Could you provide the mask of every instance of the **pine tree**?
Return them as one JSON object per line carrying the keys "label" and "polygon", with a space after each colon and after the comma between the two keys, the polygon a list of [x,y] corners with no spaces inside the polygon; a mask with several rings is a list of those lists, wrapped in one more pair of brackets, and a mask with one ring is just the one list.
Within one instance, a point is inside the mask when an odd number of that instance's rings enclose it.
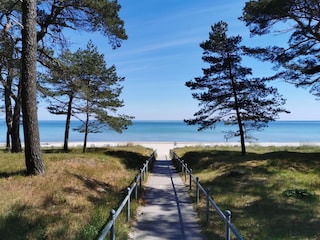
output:
{"label": "pine tree", "polygon": [[195,92],[191,95],[199,101],[200,110],[194,114],[195,118],[184,121],[191,125],[199,125],[198,131],[212,127],[218,122],[239,126],[237,131],[231,131],[226,134],[227,139],[232,137],[239,136],[241,144],[242,155],[246,154],[245,140],[250,138],[249,132],[252,130],[259,130],[267,126],[268,122],[274,120],[280,112],[286,112],[281,106],[286,101],[280,96],[275,88],[266,86],[264,79],[252,78],[248,78],[252,73],[252,69],[241,66],[242,47],[240,46],[241,40],[241,36],[229,37],[227,35],[228,26],[227,23],[221,21],[212,26],[209,35],[209,39],[201,43],[200,46],[203,50],[203,61],[209,64],[209,67],[203,69],[203,76],[194,78],[194,80],[186,82],[186,86]]}
{"label": "pine tree", "polygon": [[25,142],[25,159],[28,174],[33,174],[37,175],[45,172],[44,164],[42,158],[41,152],[39,130],[37,113],[36,90],[37,92],[36,81],[36,69],[37,55],[36,22],[36,0],[24,0],[22,4],[23,14],[23,29],[22,36],[23,40],[22,45],[22,102],[23,122]]}
{"label": "pine tree", "polygon": [[49,107],[50,112],[54,114],[62,114],[66,115],[65,143],[65,150],[67,150],[67,139],[71,116],[75,117],[82,121],[82,125],[74,130],[84,133],[84,139],[83,152],[85,152],[89,133],[97,133],[103,131],[104,127],[110,128],[115,131],[121,133],[131,122],[132,116],[117,114],[117,110],[125,105],[119,98],[122,91],[121,83],[125,79],[117,76],[116,67],[112,66],[108,68],[104,59],[104,55],[99,53],[96,46],[90,41],[85,50],[79,49],[75,53],[67,52],[60,56],[57,63],[47,74],[42,75],[43,79],[47,84],[42,86],[42,93],[51,99],[51,103]]}

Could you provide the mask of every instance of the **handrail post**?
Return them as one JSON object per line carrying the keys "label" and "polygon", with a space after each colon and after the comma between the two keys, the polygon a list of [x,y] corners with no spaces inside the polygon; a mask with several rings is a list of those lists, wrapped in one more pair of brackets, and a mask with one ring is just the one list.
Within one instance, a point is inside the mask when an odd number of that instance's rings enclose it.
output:
{"label": "handrail post", "polygon": [[206,224],[209,225],[209,219],[210,221],[209,216],[209,209],[210,211],[209,206],[210,206],[209,203],[210,194],[210,190],[208,187],[206,190]]}
{"label": "handrail post", "polygon": [[187,180],[186,181],[187,174],[187,163],[185,163],[185,183]]}
{"label": "handrail post", "polygon": [[138,185],[137,181],[138,179],[137,178],[139,177],[135,176],[135,200],[139,199],[138,198],[138,186],[137,183]]}
{"label": "handrail post", "polygon": [[184,173],[184,162],[185,161],[181,160],[181,172]]}
{"label": "handrail post", "polygon": [[228,223],[231,223],[231,212],[230,210],[226,210],[225,212],[226,220],[226,224],[225,222],[226,226],[226,230],[225,237],[226,240],[230,240],[230,228]]}
{"label": "handrail post", "polygon": [[128,198],[127,209],[127,222],[131,221],[130,220],[130,207],[131,197],[130,190],[131,190],[129,186],[127,189]]}
{"label": "handrail post", "polygon": [[199,201],[199,177],[196,177],[196,202],[198,205]]}
{"label": "handrail post", "polygon": [[142,170],[140,167],[140,180],[139,178],[140,182],[139,185],[140,183],[140,194],[142,191]]}
{"label": "handrail post", "polygon": [[115,213],[116,213],[114,209],[113,208],[110,212],[110,217],[112,221],[112,226],[110,230],[110,240],[115,240]]}
{"label": "handrail post", "polygon": [[148,173],[149,169],[149,160],[146,160],[146,173]]}
{"label": "handrail post", "polygon": [[142,177],[143,179],[141,180],[145,181],[145,170],[146,168],[144,163],[143,165],[143,169],[142,173],[143,171]]}
{"label": "handrail post", "polygon": [[189,184],[189,190],[192,190],[192,169],[190,169],[190,173]]}

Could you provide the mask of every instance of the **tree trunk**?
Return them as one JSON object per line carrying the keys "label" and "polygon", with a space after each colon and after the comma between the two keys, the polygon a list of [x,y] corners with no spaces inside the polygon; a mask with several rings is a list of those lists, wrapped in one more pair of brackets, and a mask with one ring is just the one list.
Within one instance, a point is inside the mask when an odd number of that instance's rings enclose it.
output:
{"label": "tree trunk", "polygon": [[20,119],[21,103],[16,103],[16,104],[13,117],[13,122],[11,135],[12,137],[12,145],[11,152],[13,153],[17,153],[22,152],[22,149],[20,135]]}
{"label": "tree trunk", "polygon": [[88,135],[89,123],[89,119],[87,118],[85,125],[85,130],[84,135],[85,133],[84,137],[83,152],[84,154],[86,151],[87,141]]}
{"label": "tree trunk", "polygon": [[241,119],[238,115],[240,115],[238,110],[237,113],[238,123],[240,135],[241,148],[242,156],[245,156],[246,154],[245,138],[244,134],[243,125]]}
{"label": "tree trunk", "polygon": [[86,151],[87,141],[89,129],[89,118],[88,103],[87,105],[86,116],[85,129],[84,133],[85,133],[84,139],[83,152],[84,154]]}
{"label": "tree trunk", "polygon": [[37,51],[36,13],[36,8],[37,0],[24,0],[22,3],[23,25],[24,27],[22,31],[22,72],[21,70],[22,78],[22,105],[23,121],[25,145],[25,157],[27,172],[29,174],[37,175],[45,172],[44,164],[42,160],[37,112],[37,104],[36,93],[37,89],[36,82],[36,73]]}
{"label": "tree trunk", "polygon": [[22,149],[20,135],[20,125],[21,107],[21,81],[19,81],[17,98],[16,99],[15,103],[13,116],[12,131],[11,138],[12,136],[12,145],[11,152],[14,153],[22,152]]}
{"label": "tree trunk", "polygon": [[[234,97],[235,103],[235,108],[237,119],[239,130],[240,136],[241,148],[242,156],[245,156],[246,154],[245,140],[243,126],[241,116],[239,110],[239,104],[237,92],[237,87],[235,81],[234,76],[232,72],[232,66],[231,61],[229,61],[229,76],[232,83],[232,89]],[[230,59],[230,55],[229,58]]]}
{"label": "tree trunk", "polygon": [[[14,48],[14,44],[12,40],[9,35],[9,31],[11,27],[11,21],[9,16],[7,14],[7,23],[4,28],[4,35],[6,47],[7,48],[5,56],[4,56],[7,60],[7,67],[8,73],[7,77],[6,82],[4,85],[5,110],[6,122],[7,129],[6,144],[6,148],[8,151],[11,147],[11,143],[12,121],[12,104],[11,100],[13,76],[14,72],[13,56]],[[1,76],[1,80],[3,80],[2,78]]]}
{"label": "tree trunk", "polygon": [[70,124],[72,112],[72,106],[73,96],[70,96],[68,104],[67,116],[66,121],[65,131],[64,144],[64,151],[67,152],[68,150],[69,133],[70,129]]}
{"label": "tree trunk", "polygon": [[[5,109],[6,121],[7,129],[6,144],[6,148],[8,151],[11,147],[11,139],[13,120],[12,111],[11,94],[11,90],[7,88],[11,87],[12,79],[10,75],[11,74],[9,74],[7,78],[7,85],[4,90],[5,100]],[[8,71],[10,72],[10,70]]]}

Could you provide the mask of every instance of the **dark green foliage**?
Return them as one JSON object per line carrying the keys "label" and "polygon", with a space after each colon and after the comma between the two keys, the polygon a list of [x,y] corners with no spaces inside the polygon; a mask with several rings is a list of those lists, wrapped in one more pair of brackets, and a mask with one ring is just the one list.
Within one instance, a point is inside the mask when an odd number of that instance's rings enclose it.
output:
{"label": "dark green foliage", "polygon": [[304,200],[310,200],[315,199],[318,197],[313,193],[312,193],[306,189],[288,189],[284,191],[283,194],[288,197],[292,197]]}
{"label": "dark green foliage", "polygon": [[116,0],[97,0],[93,1],[85,0],[80,1],[74,0],[69,0],[61,1],[51,0],[49,1],[40,1],[38,5],[38,18],[37,22],[40,27],[40,31],[38,33],[38,41],[44,38],[47,32],[53,33],[46,36],[55,42],[60,41],[62,36],[61,33],[64,28],[68,28],[76,30],[81,30],[89,32],[99,31],[100,32],[109,38],[109,42],[114,49],[121,46],[121,40],[128,39],[124,29],[124,22],[119,18],[118,14],[120,7]]}
{"label": "dark green foliage", "polygon": [[122,77],[118,77],[116,73],[116,67],[113,65],[108,68],[104,59],[104,55],[99,53],[94,45],[90,41],[85,50],[78,50],[74,55],[74,60],[73,65],[77,70],[76,76],[78,80],[78,88],[79,100],[76,108],[81,112],[89,115],[90,119],[94,119],[97,121],[90,121],[90,131],[97,132],[101,131],[101,124],[104,124],[121,134],[123,128],[125,128],[132,123],[130,120],[132,117],[124,115],[117,115],[116,113],[118,109],[124,106],[123,101],[119,99],[123,87],[119,84],[125,79]]}
{"label": "dark green foliage", "polygon": [[[320,4],[318,0],[260,0],[247,2],[243,10],[243,15],[241,18],[249,28],[252,35],[263,35],[275,31],[278,33],[280,32],[291,35],[288,39],[287,46],[271,46],[267,47],[250,49],[249,53],[264,61],[269,61],[275,64],[275,67],[280,69],[276,78],[282,78],[289,82],[293,83],[297,86],[303,86],[310,87],[310,92],[319,97],[319,89],[320,67],[319,55],[320,47]],[[279,31],[276,27],[283,28]]]}
{"label": "dark green foliage", "polygon": [[235,136],[240,136],[242,147],[242,153],[245,154],[244,139],[250,137],[248,133],[252,130],[259,130],[267,126],[267,123],[274,120],[280,112],[286,112],[281,106],[286,102],[278,93],[277,88],[266,86],[266,79],[248,78],[252,73],[252,69],[241,66],[242,47],[240,46],[241,40],[241,36],[227,37],[228,26],[225,22],[220,22],[211,27],[208,40],[199,45],[204,50],[202,60],[210,65],[208,68],[203,68],[203,77],[197,77],[192,81],[186,82],[186,86],[195,92],[191,95],[199,101],[200,110],[194,114],[194,119],[184,120],[189,124],[199,124],[199,130],[213,127],[219,121],[232,125],[238,125],[238,131],[234,132],[230,131],[226,136],[228,139]]}
{"label": "dark green foliage", "polygon": [[122,91],[121,83],[125,79],[122,77],[117,77],[116,68],[114,65],[108,68],[104,59],[104,55],[99,53],[96,47],[90,41],[85,50],[79,49],[75,53],[67,52],[60,56],[56,63],[47,74],[41,75],[43,77],[42,86],[42,92],[46,97],[50,97],[50,101],[49,111],[54,114],[63,114],[67,116],[67,126],[72,116],[82,120],[83,124],[75,129],[85,134],[84,149],[87,141],[87,137],[88,133],[95,133],[102,132],[104,128],[109,128],[120,133],[130,125],[132,117],[127,115],[117,114],[117,110],[125,105],[119,98]]}

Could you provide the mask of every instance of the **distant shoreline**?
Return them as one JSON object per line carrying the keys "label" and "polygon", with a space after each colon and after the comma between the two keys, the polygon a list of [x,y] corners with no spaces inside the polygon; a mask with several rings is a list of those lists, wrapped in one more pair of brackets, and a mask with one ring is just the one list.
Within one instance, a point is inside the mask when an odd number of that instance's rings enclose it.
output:
{"label": "distant shoreline", "polygon": [[[166,159],[170,158],[170,150],[177,148],[197,146],[209,147],[220,146],[240,146],[240,142],[178,142],[142,142],[138,141],[128,142],[123,141],[119,142],[112,141],[114,142],[87,142],[87,147],[90,148],[117,147],[115,146],[139,145],[148,148],[152,149],[157,152],[157,159]],[[320,142],[310,142],[306,143],[300,142],[263,142],[259,143],[246,143],[246,146],[278,147],[288,146],[288,147],[311,146],[320,146]],[[41,148],[46,149],[63,148],[63,142],[41,142]],[[83,142],[69,142],[68,147],[71,148],[79,147],[83,147]],[[1,143],[0,144],[3,147],[5,147],[5,144]]]}
{"label": "distant shoreline", "polygon": [[[129,142],[123,141],[115,141],[109,142],[105,141],[96,141],[92,142],[87,142],[87,147],[104,147],[123,146],[130,145],[153,146],[169,146],[173,148],[181,147],[196,146],[206,146],[210,147],[217,146],[241,146],[240,142],[186,142],[179,142],[171,141],[173,142],[165,141],[127,141]],[[320,142],[246,142],[246,146],[261,146],[266,147],[273,146],[277,147],[288,146],[296,147],[301,146],[320,146]],[[40,144],[42,148],[59,147],[63,147],[64,143],[62,142],[41,142]],[[84,142],[77,141],[70,141],[68,144],[69,147],[82,147]],[[5,146],[5,143],[1,142],[0,146]],[[21,146],[24,146],[23,142]]]}
{"label": "distant shoreline", "polygon": [[[157,153],[157,159],[170,159],[170,150],[176,148],[198,146],[210,147],[219,146],[240,146],[240,142],[210,142],[212,143],[204,142],[141,142],[138,141],[134,142],[88,142],[87,145],[88,148],[93,147],[111,147],[131,145],[138,145],[155,150]],[[251,144],[246,142],[246,146],[261,146],[265,147],[272,146],[278,147],[287,146],[291,147],[306,146],[320,146],[320,142],[308,143],[290,142],[283,143],[273,142],[258,143],[260,144],[254,143]],[[41,143],[42,148],[50,148],[63,147],[63,143],[51,142]],[[84,143],[80,142],[69,142],[69,148],[76,147],[82,147]]]}
{"label": "distant shoreline", "polygon": [[[135,122],[184,122],[184,120],[182,119],[175,119],[169,120],[171,119],[164,120],[166,119],[154,120],[148,120],[138,119],[134,119],[132,120],[133,124]],[[268,123],[277,122],[320,122],[320,118],[319,120],[293,120],[277,119],[279,120],[271,121]],[[44,120],[39,120],[39,122],[65,122],[66,120],[57,119],[59,120],[51,119],[42,119]],[[81,121],[74,119],[73,118],[72,122],[78,122],[80,123]]]}
{"label": "distant shoreline", "polygon": [[[177,142],[173,141],[171,142],[167,141],[161,142],[163,141],[127,141],[129,142],[123,141],[114,141],[110,142],[96,141],[92,142],[87,142],[87,147],[104,147],[123,146],[130,145],[153,146],[170,146],[173,148],[181,147],[196,146],[237,146],[241,146],[240,142],[182,142]],[[300,146],[320,146],[320,142],[254,142],[252,143],[246,142],[246,146],[266,146],[264,147],[273,146],[279,147],[284,146],[291,146],[295,147]],[[64,143],[62,142],[41,142],[40,145],[45,148],[49,147],[63,147]],[[84,142],[77,141],[70,141],[68,144],[69,147],[82,147]],[[5,143],[1,142],[0,146],[5,146]],[[23,142],[21,146],[24,146]]]}

